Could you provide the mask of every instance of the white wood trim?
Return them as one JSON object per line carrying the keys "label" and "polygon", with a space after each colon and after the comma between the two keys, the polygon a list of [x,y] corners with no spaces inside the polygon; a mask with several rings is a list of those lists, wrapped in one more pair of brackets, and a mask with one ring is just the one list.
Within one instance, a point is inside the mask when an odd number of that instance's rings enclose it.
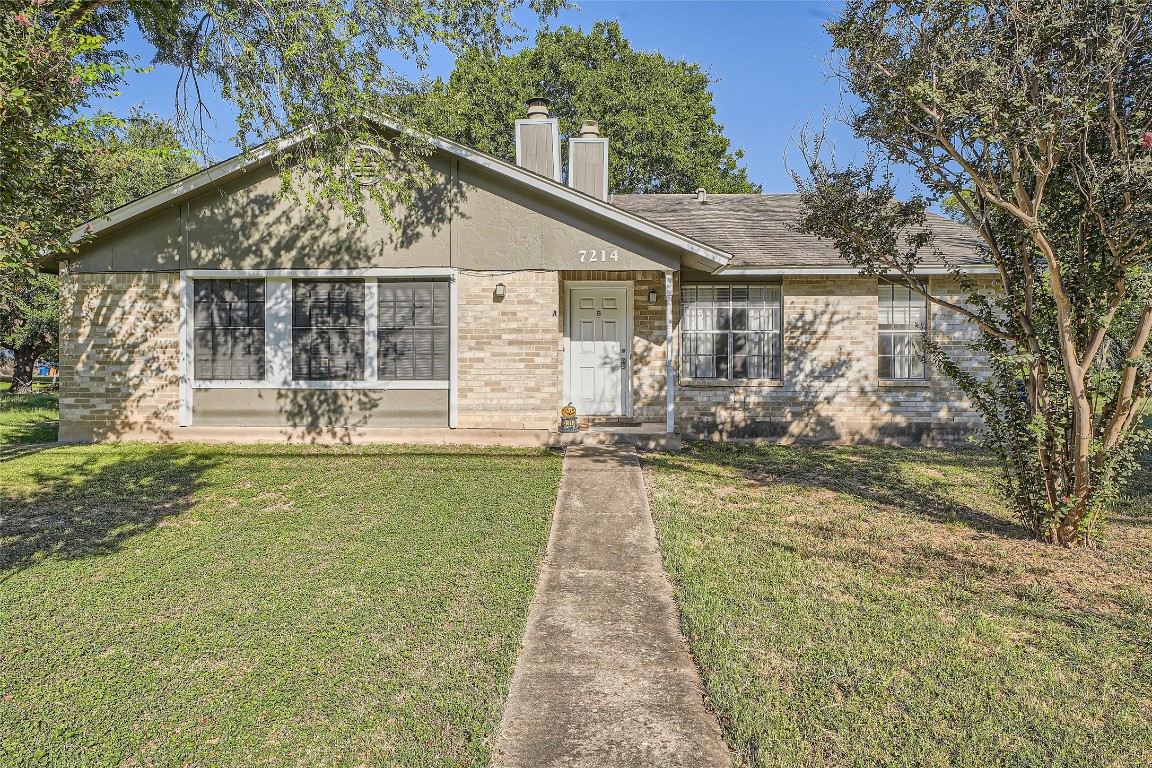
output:
{"label": "white wood trim", "polygon": [[185,270],[181,270],[179,274],[178,290],[180,299],[178,328],[179,348],[179,418],[178,423],[180,427],[189,427],[192,423],[193,401],[193,391],[191,385],[193,370],[194,329],[193,314],[194,287]]}
{"label": "white wood trim", "polygon": [[293,288],[291,280],[286,278],[266,278],[265,326],[266,334],[266,346],[265,385],[279,388],[292,384],[292,320]]}
{"label": "white wood trim", "polygon": [[666,331],[666,431],[670,434],[675,433],[675,393],[674,326],[673,304],[674,292],[673,273],[665,272],[664,280],[666,309],[665,313]]}
{"label": "white wood trim", "polygon": [[438,380],[402,380],[352,381],[290,381],[285,383],[245,380],[232,381],[226,380],[213,380],[192,382],[193,389],[276,389],[309,390],[439,390],[450,389],[450,382]]}
{"label": "white wood trim", "polygon": [[348,277],[353,278],[404,278],[427,277],[448,277],[456,272],[452,267],[420,267],[418,268],[370,268],[336,269],[187,269],[188,277],[199,278],[261,277],[272,279]]}
{"label": "white wood trim", "polygon": [[571,382],[572,365],[571,360],[572,347],[571,338],[571,314],[573,306],[571,294],[573,289],[606,288],[624,289],[626,294],[625,333],[628,366],[624,376],[623,411],[622,416],[631,418],[634,413],[633,375],[634,371],[634,317],[635,309],[634,280],[625,280],[590,281],[565,281],[564,353],[563,400],[565,404],[571,402],[573,389]]}
{"label": "white wood trim", "polygon": [[379,335],[378,328],[379,306],[379,287],[376,277],[367,277],[364,283],[365,310],[364,315],[364,382],[369,383],[376,383],[378,375],[378,349]]}
{"label": "white wood trim", "polygon": [[[711,277],[720,278],[727,276],[795,276],[802,275],[825,276],[862,276],[858,269],[849,267],[792,266],[790,267],[746,267],[722,268],[713,273]],[[944,266],[926,266],[913,270],[913,274],[929,276],[939,275],[944,276],[951,275],[953,270]],[[990,265],[973,265],[960,268],[963,273],[976,275],[991,274],[999,274],[997,267]]]}
{"label": "white wood trim", "polygon": [[456,429],[458,424],[459,383],[458,357],[459,297],[458,285],[459,279],[459,270],[453,269],[450,278],[450,341],[449,362],[450,366],[449,377],[449,428]]}

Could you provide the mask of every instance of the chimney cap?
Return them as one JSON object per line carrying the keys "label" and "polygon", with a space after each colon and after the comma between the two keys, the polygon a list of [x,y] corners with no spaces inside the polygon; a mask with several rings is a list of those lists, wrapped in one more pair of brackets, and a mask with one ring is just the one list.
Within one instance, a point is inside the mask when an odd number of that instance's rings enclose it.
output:
{"label": "chimney cap", "polygon": [[579,138],[598,138],[600,135],[598,123],[594,120],[584,120],[581,125],[579,132]]}
{"label": "chimney cap", "polygon": [[542,97],[534,97],[527,100],[526,104],[528,109],[527,112],[529,119],[546,119],[550,116],[548,108],[550,104],[549,99]]}

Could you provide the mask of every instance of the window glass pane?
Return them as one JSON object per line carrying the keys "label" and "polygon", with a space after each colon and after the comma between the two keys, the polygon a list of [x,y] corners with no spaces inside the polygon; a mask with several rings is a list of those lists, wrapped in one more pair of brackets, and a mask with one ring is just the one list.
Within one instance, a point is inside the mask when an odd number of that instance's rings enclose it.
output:
{"label": "window glass pane", "polygon": [[263,279],[195,279],[193,289],[193,360],[194,378],[201,381],[220,380],[262,380],[265,376],[265,289]]}
{"label": "window glass pane", "polygon": [[364,376],[364,286],[363,280],[295,280],[293,284],[293,339],[292,372],[293,379],[302,381],[347,380],[362,380]]}
{"label": "window glass pane", "polygon": [[913,291],[910,286],[881,283],[878,287],[878,305],[879,349],[878,373],[881,378],[924,378],[925,368],[921,347],[921,334],[927,326],[928,314],[926,298]]}
{"label": "window glass pane", "polygon": [[682,306],[681,317],[682,370],[684,375],[699,378],[751,379],[779,376],[780,366],[781,287],[776,284],[741,283],[730,285],[685,285],[681,287]]}
{"label": "window glass pane", "polygon": [[379,280],[378,285],[380,304],[378,335],[378,378],[382,380],[448,380],[449,374],[450,286],[448,280]]}

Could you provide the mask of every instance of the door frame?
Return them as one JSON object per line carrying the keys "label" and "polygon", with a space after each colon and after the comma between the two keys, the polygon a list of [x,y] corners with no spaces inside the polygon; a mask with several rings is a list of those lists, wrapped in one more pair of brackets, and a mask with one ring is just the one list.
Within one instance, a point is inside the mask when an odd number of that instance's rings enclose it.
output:
{"label": "door frame", "polygon": [[564,346],[563,405],[572,402],[573,389],[571,378],[572,369],[571,316],[573,307],[572,294],[573,289],[624,288],[626,293],[625,329],[627,357],[627,364],[622,381],[624,406],[622,416],[616,418],[632,418],[634,411],[633,378],[634,362],[634,332],[633,328],[635,308],[633,280],[564,280],[565,309],[564,314]]}

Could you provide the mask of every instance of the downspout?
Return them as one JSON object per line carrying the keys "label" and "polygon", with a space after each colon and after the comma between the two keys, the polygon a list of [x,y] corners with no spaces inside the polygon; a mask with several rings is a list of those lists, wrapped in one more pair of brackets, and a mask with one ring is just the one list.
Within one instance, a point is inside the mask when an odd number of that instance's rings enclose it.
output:
{"label": "downspout", "polygon": [[673,307],[673,272],[665,272],[665,291],[666,351],[666,432],[672,435],[675,431],[675,381]]}

